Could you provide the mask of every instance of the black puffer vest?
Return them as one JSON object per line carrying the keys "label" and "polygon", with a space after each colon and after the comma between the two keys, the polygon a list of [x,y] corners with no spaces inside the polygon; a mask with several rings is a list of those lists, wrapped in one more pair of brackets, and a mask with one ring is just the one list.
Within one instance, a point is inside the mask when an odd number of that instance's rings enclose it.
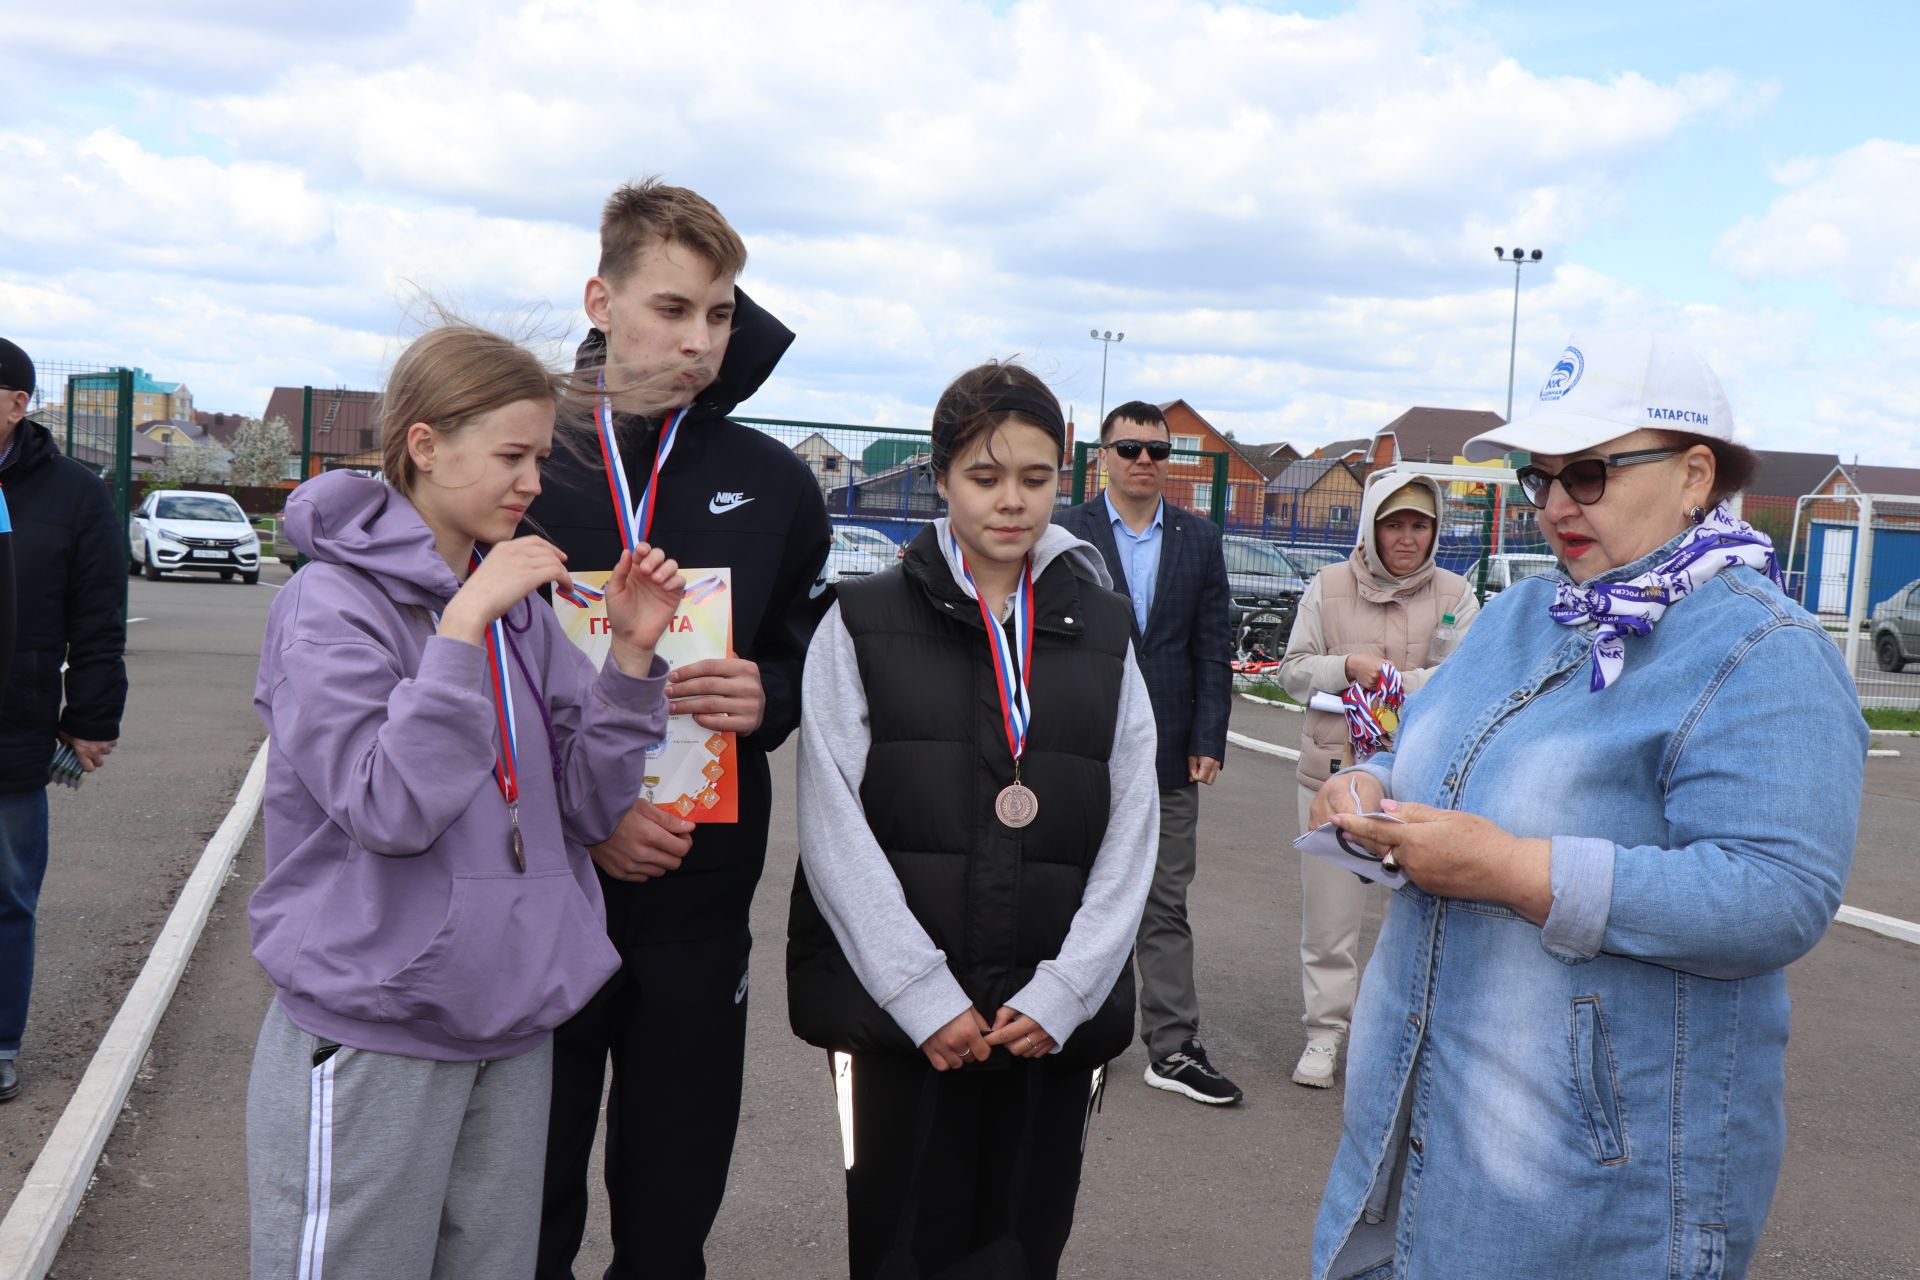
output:
{"label": "black puffer vest", "polygon": [[[930,525],[911,544],[903,564],[837,588],[842,617],[854,645],[868,703],[871,745],[860,795],[869,824],[901,884],[908,904],[977,1008],[990,1019],[1064,943],[1107,827],[1110,765],[1130,633],[1129,606],[1120,596],[1076,574],[1064,557],[1051,562],[1035,583],[1035,620],[1030,695],[1034,713],[1020,775],[1040,801],[1037,819],[1024,830],[1009,829],[994,816],[994,799],[1013,779],[1013,765],[979,606],[954,583]],[[918,1053],[918,1048],[863,988],[816,905],[801,869],[795,875],[788,945],[788,992],[791,1027],[806,1042],[832,1050]],[[1133,1032],[1134,991],[1130,960],[1101,1007],[1051,1060],[1062,1069],[1105,1063],[1125,1051]]]}

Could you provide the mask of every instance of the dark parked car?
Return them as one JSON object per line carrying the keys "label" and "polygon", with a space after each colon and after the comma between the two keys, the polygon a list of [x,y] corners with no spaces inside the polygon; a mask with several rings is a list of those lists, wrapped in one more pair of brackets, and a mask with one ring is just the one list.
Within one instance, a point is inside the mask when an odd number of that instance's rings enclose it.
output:
{"label": "dark parked car", "polygon": [[1237,649],[1242,656],[1258,652],[1277,660],[1284,651],[1306,583],[1289,559],[1274,545],[1254,538],[1228,535],[1222,541],[1231,594],[1230,619]]}
{"label": "dark parked car", "polygon": [[1871,642],[1878,666],[1883,671],[1899,673],[1909,661],[1920,661],[1920,579],[1905,585],[1874,609],[1871,615]]}

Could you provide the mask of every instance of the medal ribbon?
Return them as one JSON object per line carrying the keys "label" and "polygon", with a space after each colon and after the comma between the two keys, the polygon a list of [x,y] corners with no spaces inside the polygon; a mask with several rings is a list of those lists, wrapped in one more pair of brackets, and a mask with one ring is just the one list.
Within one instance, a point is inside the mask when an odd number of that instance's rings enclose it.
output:
{"label": "medal ribbon", "polygon": [[1029,692],[1034,612],[1030,556],[1023,561],[1022,572],[1013,597],[1013,634],[1011,646],[1000,622],[993,617],[980,593],[959,543],[949,527],[948,534],[952,550],[968,585],[974,588],[975,599],[982,616],[995,669],[997,687],[1009,749],[1015,765],[1016,780],[1027,739],[1031,716]]}
{"label": "medal ribbon", "polygon": [[1405,692],[1400,672],[1390,663],[1384,663],[1376,689],[1368,690],[1355,682],[1342,694],[1349,734],[1356,760],[1363,760],[1382,749],[1392,736],[1380,719],[1380,711],[1390,711],[1398,716],[1405,701]]}
{"label": "medal ribbon", "polygon": [[646,489],[637,503],[633,500],[616,436],[611,399],[606,394],[603,373],[597,383],[603,394],[599,397],[597,413],[598,435],[617,521],[626,550],[635,550],[641,542],[650,540],[650,529],[661,473],[674,447],[678,429],[692,406],[684,407],[667,417],[663,423]]}
{"label": "medal ribbon", "polygon": [[[518,747],[517,738],[517,721],[506,662],[508,652],[504,617],[492,621],[488,628],[486,648],[492,688],[495,696],[497,721],[500,732],[501,750],[497,755],[494,774],[503,798],[510,807],[517,804],[519,797],[517,770]],[[477,569],[483,559],[477,549],[472,553],[472,567]]]}

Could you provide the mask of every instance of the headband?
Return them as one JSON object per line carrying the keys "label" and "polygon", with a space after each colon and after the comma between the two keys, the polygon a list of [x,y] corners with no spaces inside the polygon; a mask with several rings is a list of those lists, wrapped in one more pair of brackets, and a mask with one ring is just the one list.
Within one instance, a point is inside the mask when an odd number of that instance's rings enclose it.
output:
{"label": "headband", "polygon": [[968,398],[970,403],[955,407],[943,407],[936,412],[931,433],[936,440],[957,432],[966,420],[977,414],[1017,413],[1064,441],[1066,424],[1057,399],[1048,393],[1035,391],[1016,385],[997,387],[984,395]]}

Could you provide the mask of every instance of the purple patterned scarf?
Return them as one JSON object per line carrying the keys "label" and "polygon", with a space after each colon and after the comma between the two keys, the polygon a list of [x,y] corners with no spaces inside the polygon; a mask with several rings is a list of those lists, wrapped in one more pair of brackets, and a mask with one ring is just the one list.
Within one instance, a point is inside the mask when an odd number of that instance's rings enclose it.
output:
{"label": "purple patterned scarf", "polygon": [[1728,567],[1744,565],[1766,574],[1777,585],[1785,585],[1770,539],[1735,517],[1723,502],[1690,531],[1671,556],[1647,572],[1625,581],[1577,585],[1562,582],[1549,611],[1555,622],[1571,626],[1599,623],[1593,642],[1590,691],[1598,692],[1619,677],[1624,665],[1626,635],[1645,636],[1670,607]]}

